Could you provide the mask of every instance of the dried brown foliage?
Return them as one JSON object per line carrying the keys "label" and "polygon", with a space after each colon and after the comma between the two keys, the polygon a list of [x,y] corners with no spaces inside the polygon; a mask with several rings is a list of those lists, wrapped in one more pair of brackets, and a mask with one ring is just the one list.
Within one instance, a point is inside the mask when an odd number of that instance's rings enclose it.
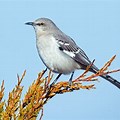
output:
{"label": "dried brown foliage", "polygon": [[4,95],[4,80],[2,83],[0,91],[0,120],[12,120],[10,119],[19,120],[36,120],[37,116],[41,110],[41,115],[40,120],[42,119],[43,113],[43,106],[53,97],[58,94],[62,94],[68,92],[72,92],[75,90],[86,89],[88,90],[93,89],[95,88],[94,84],[84,85],[81,83],[86,82],[90,82],[98,80],[95,78],[101,75],[107,74],[120,71],[120,69],[116,70],[108,71],[106,71],[112,62],[115,58],[115,56],[114,56],[95,74],[92,74],[89,76],[86,75],[90,68],[92,64],[89,66],[87,68],[85,72],[74,80],[73,79],[72,85],[69,85],[69,82],[59,82],[50,87],[50,83],[53,77],[53,75],[51,71],[50,70],[47,77],[43,77],[44,73],[44,71],[43,71],[39,73],[37,78],[32,84],[29,88],[22,101],[20,100],[23,88],[23,86],[21,86],[21,83],[25,75],[26,71],[25,70],[21,78],[18,75],[18,82],[17,84],[9,94],[7,102],[2,100]]}

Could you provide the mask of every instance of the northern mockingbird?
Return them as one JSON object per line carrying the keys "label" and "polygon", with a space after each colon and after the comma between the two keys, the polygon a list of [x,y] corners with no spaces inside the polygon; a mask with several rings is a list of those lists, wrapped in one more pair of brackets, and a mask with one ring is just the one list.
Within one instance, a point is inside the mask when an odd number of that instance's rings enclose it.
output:
{"label": "northern mockingbird", "polygon": [[[68,74],[72,73],[69,81],[71,82],[75,70],[77,69],[81,69],[85,70],[87,66],[91,64],[91,62],[83,50],[79,47],[77,45],[73,39],[64,33],[57,27],[53,21],[47,18],[39,18],[33,22],[29,22],[25,23],[28,25],[32,25],[34,27],[36,35],[36,44],[39,55],[41,59],[46,66],[48,68],[54,72],[57,73],[59,73],[53,83],[53,85],[62,74]],[[107,80],[116,86],[120,89],[120,82],[119,82],[110,76],[108,75],[102,75],[101,77]],[[93,64],[89,70],[90,71],[94,73],[95,73],[100,70]]]}

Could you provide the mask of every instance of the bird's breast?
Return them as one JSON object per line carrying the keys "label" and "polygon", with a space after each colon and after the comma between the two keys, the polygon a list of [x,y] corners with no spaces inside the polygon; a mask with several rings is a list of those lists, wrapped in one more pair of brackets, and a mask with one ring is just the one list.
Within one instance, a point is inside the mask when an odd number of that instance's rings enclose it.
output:
{"label": "bird's breast", "polygon": [[59,46],[57,42],[54,37],[50,37],[51,36],[47,37],[41,37],[38,39],[37,40],[37,47],[39,55],[45,65],[54,72],[65,74],[68,74],[72,72],[76,69],[80,68],[80,66],[70,57],[66,54],[61,51],[60,52]]}

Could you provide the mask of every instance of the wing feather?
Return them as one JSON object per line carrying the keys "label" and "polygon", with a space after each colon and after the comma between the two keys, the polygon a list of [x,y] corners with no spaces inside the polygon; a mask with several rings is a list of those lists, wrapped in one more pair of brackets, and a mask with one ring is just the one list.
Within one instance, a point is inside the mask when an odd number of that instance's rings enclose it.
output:
{"label": "wing feather", "polygon": [[54,36],[56,39],[59,45],[61,51],[62,51],[66,54],[73,58],[74,60],[80,64],[85,66],[85,67],[89,65],[91,62],[85,53],[81,48],[77,46],[73,39],[66,35],[62,35],[64,34],[60,35],[56,35]]}

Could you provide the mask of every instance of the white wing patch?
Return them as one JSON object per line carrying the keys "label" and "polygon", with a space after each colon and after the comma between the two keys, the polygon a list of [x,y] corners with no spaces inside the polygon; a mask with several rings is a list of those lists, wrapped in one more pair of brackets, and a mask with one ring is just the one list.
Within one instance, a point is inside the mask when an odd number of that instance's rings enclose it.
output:
{"label": "white wing patch", "polygon": [[73,52],[68,51],[64,50],[62,51],[71,57],[74,58],[75,57],[75,53]]}
{"label": "white wing patch", "polygon": [[62,49],[61,50],[69,56],[73,58],[77,55],[75,54],[78,54],[80,51],[80,49],[78,48],[73,47],[75,46],[70,46],[72,45],[68,42],[61,40],[58,41],[59,44]]}
{"label": "white wing patch", "polygon": [[80,49],[79,49],[74,53],[78,54],[80,51]]}
{"label": "white wing patch", "polygon": [[62,45],[64,45],[68,46],[69,44],[69,43],[61,41],[57,42]]}

